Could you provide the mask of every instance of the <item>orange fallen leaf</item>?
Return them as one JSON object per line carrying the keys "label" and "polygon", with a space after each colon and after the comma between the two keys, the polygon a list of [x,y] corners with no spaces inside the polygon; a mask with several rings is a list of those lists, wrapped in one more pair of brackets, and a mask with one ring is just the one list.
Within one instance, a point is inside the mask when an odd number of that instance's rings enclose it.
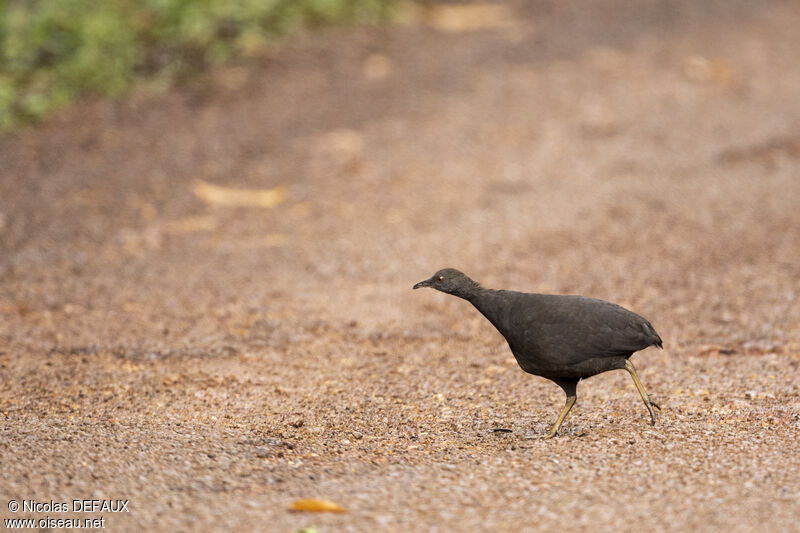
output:
{"label": "orange fallen leaf", "polygon": [[300,512],[333,512],[344,513],[348,512],[347,510],[335,503],[328,500],[312,498],[295,500],[289,507],[290,510]]}
{"label": "orange fallen leaf", "polygon": [[269,208],[276,206],[285,200],[286,196],[286,187],[280,186],[270,189],[236,189],[214,185],[201,180],[197,180],[194,187],[194,193],[201,199],[207,203],[215,205],[236,206],[245,206]]}

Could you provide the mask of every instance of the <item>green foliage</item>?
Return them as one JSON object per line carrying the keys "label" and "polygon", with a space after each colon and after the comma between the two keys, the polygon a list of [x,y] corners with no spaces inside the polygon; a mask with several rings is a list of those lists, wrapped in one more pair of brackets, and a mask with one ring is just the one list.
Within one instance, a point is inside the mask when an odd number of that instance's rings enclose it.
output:
{"label": "green foliage", "polygon": [[170,79],[237,57],[255,56],[263,52],[272,40],[300,26],[384,18],[388,16],[393,0],[0,0],[0,131],[9,130],[25,122],[36,119],[84,95],[117,96],[137,78],[158,76]]}

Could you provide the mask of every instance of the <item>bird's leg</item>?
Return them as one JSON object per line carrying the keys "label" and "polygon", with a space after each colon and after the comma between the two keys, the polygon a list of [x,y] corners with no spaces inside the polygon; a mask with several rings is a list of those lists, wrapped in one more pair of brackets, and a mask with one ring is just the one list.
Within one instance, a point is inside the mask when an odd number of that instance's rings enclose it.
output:
{"label": "bird's leg", "polygon": [[557,433],[568,414],[571,409],[575,403],[577,398],[575,394],[574,394],[567,397],[565,404],[560,413],[556,421],[549,432],[541,437],[546,439],[553,438]]}
{"label": "bird's leg", "polygon": [[653,409],[655,407],[660,410],[660,406],[651,400],[638,376],[634,366],[628,359],[625,363],[625,368],[631,376],[639,393],[649,412],[651,419],[651,425],[655,425],[656,418]]}
{"label": "bird's leg", "polygon": [[551,379],[563,389],[566,395],[566,401],[556,421],[549,432],[541,437],[546,439],[553,438],[558,432],[561,426],[577,399],[577,384],[580,379],[574,378],[555,378],[557,379]]}

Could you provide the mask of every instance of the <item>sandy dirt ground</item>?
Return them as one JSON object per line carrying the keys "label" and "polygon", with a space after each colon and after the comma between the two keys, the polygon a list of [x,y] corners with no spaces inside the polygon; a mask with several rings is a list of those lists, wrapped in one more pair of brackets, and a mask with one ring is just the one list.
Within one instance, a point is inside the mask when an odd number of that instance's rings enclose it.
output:
{"label": "sandy dirt ground", "polygon": [[[11,512],[8,502],[124,499],[129,512],[84,512],[113,531],[355,531],[800,531],[800,24],[800,3],[784,1],[633,1],[507,3],[476,18],[456,10],[407,16],[408,24],[301,35],[264,61],[225,68],[160,96],[140,90],[121,103],[92,102],[0,143],[0,518],[79,516],[58,511]],[[412,292],[411,285],[445,266],[458,267],[488,287],[587,295],[616,301],[649,318],[664,340],[665,350],[648,349],[632,358],[648,390],[663,408],[654,428],[627,374],[613,371],[580,383],[577,405],[555,440],[526,439],[546,431],[564,402],[559,387],[519,370],[501,336],[466,302],[429,290]],[[277,189],[274,207],[220,205],[227,189],[203,193],[202,182],[229,189]],[[327,498],[348,509],[346,514],[295,513],[286,509],[293,500]]]}

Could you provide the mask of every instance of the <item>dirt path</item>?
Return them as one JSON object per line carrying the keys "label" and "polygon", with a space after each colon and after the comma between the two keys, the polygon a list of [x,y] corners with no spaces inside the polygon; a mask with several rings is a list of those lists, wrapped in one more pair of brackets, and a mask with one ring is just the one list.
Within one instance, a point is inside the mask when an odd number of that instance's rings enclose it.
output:
{"label": "dirt path", "polygon": [[[114,531],[289,531],[313,525],[320,531],[536,531],[598,529],[620,531],[799,531],[800,508],[800,149],[800,5],[786,2],[640,2],[610,2],[512,4],[514,19],[501,27],[451,33],[420,25],[332,32],[301,39],[259,66],[232,67],[166,96],[135,95],[123,104],[90,104],[32,131],[0,141],[0,518],[71,514],[8,512],[7,500],[128,499],[130,513],[88,513]],[[564,398],[557,386],[519,371],[500,336],[466,303],[429,291],[410,291],[411,285],[443,266],[456,266],[489,287],[589,295],[620,302],[652,320],[668,350],[647,350],[634,358],[644,382],[664,409],[652,428],[628,376],[612,372],[581,383],[578,402],[557,440],[526,440],[552,423]],[[274,208],[212,206],[195,194],[196,179],[230,188],[285,189],[286,198]],[[301,497],[328,497],[351,510],[343,515],[292,514],[285,507]]]}

